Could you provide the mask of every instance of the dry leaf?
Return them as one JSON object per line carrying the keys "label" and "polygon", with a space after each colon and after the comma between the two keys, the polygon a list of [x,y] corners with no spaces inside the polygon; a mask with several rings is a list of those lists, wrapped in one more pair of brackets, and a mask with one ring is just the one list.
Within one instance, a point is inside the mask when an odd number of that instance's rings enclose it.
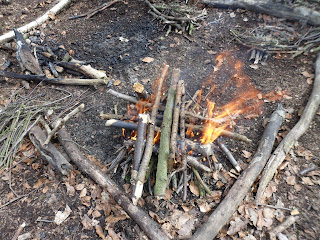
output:
{"label": "dry leaf", "polygon": [[146,83],[150,82],[152,80],[148,78],[146,79],[142,79],[141,82]]}
{"label": "dry leaf", "polygon": [[300,214],[298,210],[299,209],[295,209],[290,212],[290,213],[292,216],[299,215]]}
{"label": "dry leaf", "polygon": [[58,210],[55,216],[54,223],[57,223],[55,224],[59,225],[66,220],[72,211],[71,210],[69,206],[67,204],[64,211],[65,212],[59,211]]}
{"label": "dry leaf", "polygon": [[232,12],[229,14],[230,18],[235,18],[236,14],[233,12]]}
{"label": "dry leaf", "polygon": [[80,191],[84,189],[85,185],[84,183],[81,183],[79,184],[74,188],[78,191]]}
{"label": "dry leaf", "polygon": [[193,182],[193,181],[189,183],[189,188],[192,193],[198,197],[199,195],[199,190],[197,185]]}
{"label": "dry leaf", "polygon": [[91,206],[90,202],[91,198],[91,196],[86,196],[81,198],[81,202],[84,206],[89,207]]}
{"label": "dry leaf", "polygon": [[112,239],[113,240],[120,240],[121,235],[119,232],[118,234],[116,233],[115,232],[112,228],[108,228],[108,234]]}
{"label": "dry leaf", "polygon": [[258,65],[252,64],[250,65],[249,66],[249,67],[255,70],[256,70],[260,67]]}
{"label": "dry leaf", "polygon": [[120,85],[121,81],[119,80],[115,80],[113,83],[114,86],[116,86]]}
{"label": "dry leaf", "polygon": [[105,239],[105,235],[101,226],[100,225],[96,225],[95,228],[97,234],[100,238]]}
{"label": "dry leaf", "polygon": [[72,186],[67,182],[63,183],[65,184],[67,190],[67,194],[72,197],[73,196],[75,195],[75,188]]}
{"label": "dry leaf", "polygon": [[155,213],[150,210],[149,209],[149,214],[151,217],[152,218],[157,222],[161,224],[165,222],[165,220],[163,220]]}
{"label": "dry leaf", "polygon": [[286,180],[287,184],[292,186],[295,185],[296,181],[296,180],[295,176],[290,176],[286,178]]}
{"label": "dry leaf", "polygon": [[305,77],[309,78],[311,75],[311,74],[306,71],[304,71],[300,73]]}
{"label": "dry leaf", "polygon": [[40,178],[42,179],[38,179],[38,181],[34,184],[33,188],[36,189],[42,187],[46,179],[44,178]]}
{"label": "dry leaf", "polygon": [[195,220],[194,217],[187,212],[183,212],[179,210],[175,209],[173,212],[172,216],[170,216],[170,221],[178,231],[179,237],[181,239],[189,239],[192,235],[192,230],[195,228],[194,225]]}
{"label": "dry leaf", "polygon": [[228,229],[227,234],[230,236],[235,234],[241,230],[245,229],[247,226],[247,222],[248,224],[247,220],[243,221],[240,217],[236,217],[235,220],[231,221],[230,220],[230,225]]}
{"label": "dry leaf", "polygon": [[93,217],[95,218],[99,218],[101,215],[101,213],[99,212],[100,211],[94,210],[92,214]]}
{"label": "dry leaf", "polygon": [[310,185],[310,186],[314,185],[314,184],[309,177],[302,177],[302,183],[305,185]]}
{"label": "dry leaf", "polygon": [[85,197],[87,193],[87,189],[85,188],[83,188],[80,193],[79,197],[81,198]]}
{"label": "dry leaf", "polygon": [[242,155],[246,158],[250,158],[252,155],[252,153],[245,150],[242,150],[243,154]]}
{"label": "dry leaf", "polygon": [[153,62],[154,60],[154,58],[150,57],[146,57],[142,59],[142,62],[149,63]]}
{"label": "dry leaf", "polygon": [[205,213],[210,211],[211,210],[211,206],[206,202],[203,202],[203,203],[199,205],[199,208],[201,212]]}

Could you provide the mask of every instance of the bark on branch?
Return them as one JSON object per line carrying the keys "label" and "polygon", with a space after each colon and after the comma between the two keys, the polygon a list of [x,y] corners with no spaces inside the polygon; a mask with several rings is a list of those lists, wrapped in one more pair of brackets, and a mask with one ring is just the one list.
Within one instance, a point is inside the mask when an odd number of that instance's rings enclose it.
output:
{"label": "bark on branch", "polygon": [[227,222],[228,222],[251,188],[252,185],[261,172],[271,152],[274,141],[278,131],[285,116],[285,112],[282,108],[278,108],[271,116],[268,124],[264,132],[258,148],[256,153],[249,165],[247,169],[244,170],[242,174],[234,184],[230,190],[227,195],[215,210],[210,216],[205,224],[193,235],[192,240],[208,240],[214,239],[219,232]]}
{"label": "bark on branch", "polygon": [[222,8],[240,8],[249,10],[278,17],[288,19],[286,20],[300,21],[305,22],[311,25],[318,26],[320,25],[320,12],[304,7],[293,7],[279,3],[275,3],[269,0],[263,0],[265,1],[257,0],[239,0],[241,1],[235,0],[202,0],[202,3],[215,7]]}

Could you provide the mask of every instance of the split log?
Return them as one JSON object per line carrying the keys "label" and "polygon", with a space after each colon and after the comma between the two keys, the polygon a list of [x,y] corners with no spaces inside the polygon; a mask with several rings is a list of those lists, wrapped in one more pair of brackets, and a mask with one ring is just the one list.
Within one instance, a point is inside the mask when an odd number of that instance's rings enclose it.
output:
{"label": "split log", "polygon": [[[54,7],[47,11],[44,15],[29,23],[17,29],[19,32],[24,33],[30,31],[30,30],[39,26],[46,22],[46,21],[51,19],[53,16],[57,14],[65,8],[71,3],[71,0],[60,0]],[[12,31],[9,32],[1,36],[0,37],[0,44],[3,43],[7,42],[12,39],[14,38],[14,32]]]}
{"label": "split log", "polygon": [[214,239],[219,232],[223,227],[230,219],[247,194],[253,184],[263,169],[270,154],[272,150],[273,144],[278,131],[285,117],[285,111],[279,106],[278,108],[271,116],[264,132],[258,148],[256,153],[249,165],[243,172],[234,184],[226,196],[215,210],[209,217],[208,219],[198,231],[193,235],[192,240],[208,240]]}
{"label": "split log", "polygon": [[41,156],[51,164],[60,174],[64,175],[68,175],[70,169],[71,171],[72,167],[72,166],[67,160],[55,147],[52,143],[50,143],[46,145],[44,145],[44,143],[46,139],[47,138],[45,133],[40,127],[36,126],[31,129],[29,133],[29,137],[33,144],[39,152]]}
{"label": "split log", "polygon": [[110,177],[105,174],[95,165],[86,158],[80,151],[76,145],[72,140],[69,134],[64,127],[57,134],[59,141],[62,145],[67,154],[70,158],[79,168],[83,172],[88,175],[98,184],[102,187],[106,189],[114,199],[123,209],[140,227],[144,232],[150,239],[161,240],[168,240],[168,238],[160,229],[158,224],[152,219],[140,208],[134,205],[133,204],[130,199],[117,185]]}
{"label": "split log", "polygon": [[313,119],[320,104],[320,54],[319,54],[316,61],[315,66],[315,78],[312,92],[310,96],[307,104],[299,121],[291,130],[281,142],[274,152],[270,158],[266,167],[262,175],[256,197],[256,201],[260,202],[262,196],[265,189],[269,182],[273,177],[277,169],[283,161],[288,153],[301,136],[307,131],[312,120]]}
{"label": "split log", "polygon": [[154,134],[155,124],[156,118],[160,103],[161,94],[161,90],[169,69],[169,65],[165,64],[164,64],[162,68],[161,75],[159,79],[158,80],[159,82],[157,88],[156,96],[152,110],[150,123],[149,123],[147,140],[145,150],[141,164],[139,170],[137,178],[136,186],[133,198],[132,199],[134,204],[137,204],[138,201],[142,195],[144,182],[151,157],[153,150],[154,140],[155,132]]}
{"label": "split log", "polygon": [[170,87],[168,90],[168,95],[161,128],[160,145],[159,150],[157,167],[156,176],[156,181],[154,191],[155,196],[165,196],[168,179],[168,163],[170,151],[170,140],[171,134],[172,118],[172,114],[174,106],[177,85],[180,75],[180,69],[173,69],[171,82]]}
{"label": "split log", "polygon": [[200,1],[204,4],[219,8],[240,8],[265,14],[271,15],[277,17],[284,18],[288,20],[298,21],[305,22],[311,25],[318,26],[320,25],[320,12],[304,7],[300,7],[296,6],[294,7],[268,0],[260,1],[262,0],[205,0]]}

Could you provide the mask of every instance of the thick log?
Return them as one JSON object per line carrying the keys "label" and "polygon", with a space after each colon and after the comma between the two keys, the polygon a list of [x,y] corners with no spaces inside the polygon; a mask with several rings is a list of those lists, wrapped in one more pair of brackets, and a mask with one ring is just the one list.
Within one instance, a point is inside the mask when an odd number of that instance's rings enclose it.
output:
{"label": "thick log", "polygon": [[142,209],[137,206],[133,205],[130,199],[117,185],[110,177],[105,174],[95,165],[86,158],[80,151],[76,145],[71,139],[69,134],[64,127],[57,134],[59,142],[63,145],[65,151],[70,158],[79,168],[83,172],[87,174],[97,183],[102,187],[107,189],[110,194],[115,200],[124,210],[141,228],[144,232],[150,239],[161,240],[168,240],[168,238],[160,229],[157,223],[146,214]]}
{"label": "thick log", "polygon": [[223,227],[228,222],[251,188],[252,185],[255,181],[263,169],[269,157],[272,150],[273,144],[278,131],[285,117],[285,111],[279,107],[271,116],[268,124],[264,132],[258,148],[256,153],[249,165],[247,169],[245,169],[241,175],[234,184],[230,190],[227,195],[199,230],[193,235],[192,240],[210,240],[214,239],[219,232]]}
{"label": "thick log", "polygon": [[276,3],[272,1],[264,0],[265,1],[257,0],[239,0],[241,1],[235,0],[202,0],[201,2],[204,4],[219,8],[240,8],[249,10],[282,18],[289,20],[305,22],[311,25],[318,26],[320,25],[320,12],[304,7],[299,7],[297,6],[293,7],[279,3]]}

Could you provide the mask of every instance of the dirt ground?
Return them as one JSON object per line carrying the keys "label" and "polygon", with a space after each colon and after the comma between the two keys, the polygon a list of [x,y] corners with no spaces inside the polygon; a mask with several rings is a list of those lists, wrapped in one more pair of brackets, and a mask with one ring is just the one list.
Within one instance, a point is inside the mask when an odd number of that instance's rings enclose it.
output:
{"label": "dirt ground", "polygon": [[[257,88],[264,93],[284,91],[286,96],[278,100],[288,112],[279,136],[278,141],[295,125],[312,89],[308,75],[314,74],[314,63],[316,55],[308,54],[291,59],[289,55],[270,55],[265,65],[259,64],[254,67],[249,58],[250,49],[238,44],[230,34],[230,29],[241,31],[263,25],[286,24],[298,31],[305,31],[306,27],[296,23],[290,23],[277,19],[242,10],[226,10],[207,8],[208,16],[200,29],[195,30],[191,36],[173,32],[166,36],[164,26],[148,14],[148,6],[142,1],[129,1],[125,3],[118,3],[89,19],[68,20],[70,16],[87,12],[103,2],[96,0],[90,1],[75,1],[54,20],[42,25],[34,34],[40,34],[44,39],[74,52],[74,58],[85,61],[96,68],[105,70],[115,84],[111,88],[133,96],[132,85],[137,82],[143,83],[150,91],[152,82],[158,77],[162,64],[166,62],[173,68],[181,68],[181,78],[186,81],[187,92],[192,96],[208,79],[214,69],[216,56],[222,52],[230,52],[229,62],[214,80],[221,92],[213,98],[216,103],[222,105],[226,102],[232,87],[222,89],[232,73],[232,62],[239,60],[244,64],[243,71]],[[96,226],[101,226],[105,235],[112,239],[145,239],[140,229],[112,199],[105,199],[106,193],[89,178],[76,170],[70,177],[62,177],[54,173],[52,167],[38,157],[31,157],[17,164],[11,171],[2,170],[0,184],[0,239],[11,239],[21,223],[25,221],[27,225],[21,234],[29,234],[25,239],[101,239]],[[61,86],[57,85],[30,83],[30,89],[25,89],[19,80],[0,78],[0,101],[2,108],[15,90],[20,90],[20,95],[28,96],[30,93],[35,96],[45,92],[40,101],[52,101],[60,98],[68,92],[72,94],[72,99],[65,100],[64,105],[59,111],[63,112],[69,106],[76,101],[83,101],[86,105],[85,110],[67,123],[67,128],[73,139],[87,155],[104,163],[115,157],[115,152],[121,145],[121,130],[104,127],[106,122],[99,117],[100,112],[111,113],[117,107],[119,113],[126,113],[127,103],[106,93],[108,87]],[[320,112],[318,111],[307,133],[303,135],[273,182],[274,188],[267,204],[274,205],[281,202],[283,207],[298,210],[299,220],[284,232],[289,239],[320,239],[320,190],[319,181],[320,153]],[[243,167],[251,160],[244,156],[243,150],[254,154],[263,131],[263,124],[275,109],[277,102],[265,101],[263,111],[254,118],[243,118],[238,121],[233,131],[244,134],[254,141],[249,144],[226,139],[226,143]],[[0,3],[0,34],[31,21],[54,5],[54,1],[18,0],[8,4]],[[155,212],[162,219],[169,216],[172,209],[182,211],[181,206],[194,207],[194,232],[204,222],[209,213],[204,214],[198,210],[198,197],[190,193],[187,204],[182,204],[181,195],[173,193],[171,200],[164,204],[157,205],[152,197],[145,198],[144,210]],[[279,218],[273,218],[273,223],[260,226],[252,218],[251,214],[247,223],[233,235],[225,234],[231,229],[227,225],[221,232],[220,239],[266,239],[266,233],[279,224]],[[6,59],[12,61],[9,71],[20,71],[13,51],[0,49],[0,65]],[[69,218],[60,225],[53,222],[57,211],[64,211],[67,204],[71,210]],[[36,154],[26,138],[21,156]],[[314,175],[302,176],[299,171],[315,165]],[[113,177],[122,187],[128,183],[117,174]],[[246,215],[239,210],[232,221],[239,216],[245,223]],[[247,207],[253,197],[249,194],[244,203]],[[154,58],[152,62],[148,63],[141,61],[146,57]],[[290,216],[290,210],[281,212],[286,217]],[[263,208],[255,207],[259,215]],[[306,177],[315,181],[306,181]],[[225,166],[230,169],[229,165],[224,162]]]}

